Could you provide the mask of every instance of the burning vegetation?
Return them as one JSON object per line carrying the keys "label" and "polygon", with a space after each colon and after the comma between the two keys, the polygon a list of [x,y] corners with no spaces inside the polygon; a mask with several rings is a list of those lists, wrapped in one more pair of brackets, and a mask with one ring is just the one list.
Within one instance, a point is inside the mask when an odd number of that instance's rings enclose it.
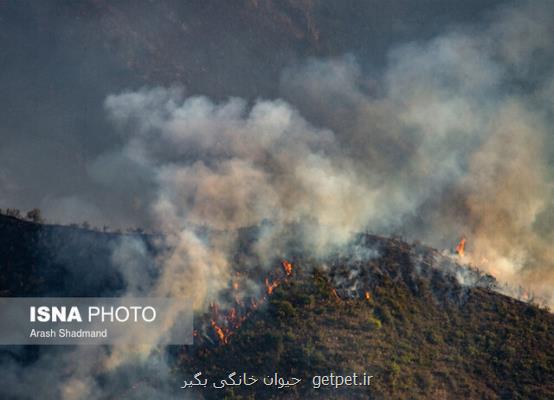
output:
{"label": "burning vegetation", "polygon": [[220,310],[219,304],[214,303],[210,306],[211,320],[210,324],[216,337],[221,344],[228,344],[230,338],[246,319],[252,311],[257,309],[267,301],[268,297],[272,295],[275,289],[285,282],[293,273],[293,264],[286,260],[282,260],[281,264],[282,268],[282,272],[275,270],[270,277],[264,277],[265,289],[260,295],[251,297],[245,301],[238,295],[240,291],[240,274],[237,272],[237,279],[232,281],[232,291],[236,292],[233,298],[233,305],[226,310]]}
{"label": "burning vegetation", "polygon": [[282,262],[282,266],[286,275],[287,276],[293,275],[292,274],[293,268],[293,265],[289,262],[287,260],[283,260]]}
{"label": "burning vegetation", "polygon": [[[248,372],[258,376],[275,372],[307,379],[318,371],[334,370],[338,365],[344,370],[354,370],[362,364],[367,372],[379,377],[379,382],[368,391],[356,388],[333,392],[311,390],[307,384],[290,398],[337,399],[394,398],[403,399],[440,398],[446,387],[453,398],[478,399],[503,395],[514,398],[547,398],[554,386],[537,382],[552,382],[554,359],[553,347],[544,345],[554,340],[554,330],[543,329],[554,324],[552,315],[532,305],[493,292],[496,283],[493,278],[473,268],[457,264],[451,256],[427,247],[365,234],[360,240],[362,245],[377,250],[361,260],[339,255],[323,262],[298,256],[291,262],[281,262],[259,279],[262,289],[256,299],[246,299],[225,311],[213,306],[205,335],[195,338],[195,345],[182,348],[177,360],[181,370],[188,375],[200,370],[210,376],[223,376],[238,365],[244,366]],[[239,389],[224,394],[230,397],[277,398],[283,394],[267,389]],[[221,399],[221,392],[202,392],[209,399]]]}
{"label": "burning vegetation", "polygon": [[[224,301],[224,307],[214,303],[210,308],[209,325],[211,332],[200,322],[200,335],[197,331],[195,337],[201,341],[228,345],[242,326],[256,311],[266,308],[269,301],[283,285],[288,287],[297,279],[304,279],[312,268],[322,268],[323,278],[320,283],[330,300],[337,302],[356,300],[362,300],[373,306],[375,302],[374,292],[380,281],[384,280],[402,281],[415,296],[428,291],[433,297],[435,302],[444,303],[452,303],[461,305],[468,301],[474,287],[489,290],[495,290],[498,284],[493,277],[471,266],[457,264],[449,257],[433,249],[419,245],[411,245],[396,239],[387,239],[370,235],[361,235],[358,240],[361,247],[375,250],[367,253],[365,258],[353,260],[346,256],[333,256],[318,266],[312,266],[307,270],[296,268],[291,261],[284,259],[262,278],[248,275],[239,271],[231,282],[228,296],[222,295],[223,299],[230,299],[230,303]],[[262,289],[256,295],[245,296],[242,292],[244,281],[248,279],[257,280]],[[455,250],[459,255],[463,255],[466,239],[462,238]],[[431,286],[423,282],[434,282]]]}
{"label": "burning vegetation", "polygon": [[456,246],[455,251],[460,257],[464,257],[465,253],[466,239],[467,238],[463,237],[462,238],[458,244]]}
{"label": "burning vegetation", "polygon": [[[334,370],[339,365],[343,370],[358,371],[360,366],[380,379],[370,391],[316,392],[302,386],[291,398],[308,398],[367,399],[370,395],[376,398],[414,399],[439,398],[446,388],[453,398],[551,398],[554,372],[554,321],[552,315],[529,303],[521,302],[494,292],[496,283],[493,278],[471,267],[461,265],[451,256],[425,246],[371,235],[362,235],[359,240],[362,257],[353,257],[351,252],[319,261],[296,253],[289,259],[275,262],[271,270],[240,270],[240,262],[235,262],[227,291],[202,314],[195,315],[194,345],[168,349],[173,370],[188,376],[202,370],[205,376],[225,376],[239,366],[256,375],[279,373],[306,379],[322,371]],[[38,237],[56,239],[49,247],[62,246],[75,255],[74,260],[88,270],[102,271],[99,266],[110,265],[112,245],[118,236],[64,227],[44,227],[26,222],[0,218],[0,230],[8,244],[0,249],[6,268],[2,277],[0,290],[5,296],[48,295],[44,288],[77,296],[62,262],[54,263],[51,258],[40,258],[36,248]],[[90,291],[98,292],[102,287],[106,296],[120,289],[119,280],[113,273],[102,277],[97,276],[98,287],[91,285]],[[229,398],[246,397],[261,398],[279,397],[279,393],[256,389],[252,392],[224,393]],[[222,392],[207,392],[201,394],[208,399],[221,399]],[[255,294],[246,290],[253,281],[258,283]],[[265,284],[265,278],[274,286],[270,294]],[[82,248],[83,240],[94,245]],[[153,252],[155,247],[149,244],[148,251]],[[521,297],[530,296],[522,289]]]}

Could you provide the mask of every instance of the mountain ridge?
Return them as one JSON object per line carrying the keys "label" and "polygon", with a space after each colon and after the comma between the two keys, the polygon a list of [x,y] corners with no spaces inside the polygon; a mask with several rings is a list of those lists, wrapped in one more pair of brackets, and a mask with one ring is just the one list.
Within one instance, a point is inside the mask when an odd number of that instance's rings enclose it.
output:
{"label": "mountain ridge", "polygon": [[[249,373],[266,374],[278,373],[303,378],[303,385],[284,394],[273,389],[229,390],[224,394],[228,399],[315,398],[357,399],[405,398],[534,399],[553,398],[554,392],[554,316],[542,308],[493,292],[495,282],[482,273],[472,272],[485,279],[480,285],[461,285],[456,275],[456,268],[465,268],[430,247],[373,235],[361,235],[357,250],[334,256],[322,261],[298,254],[291,257],[290,273],[278,264],[264,276],[253,270],[251,279],[257,279],[264,291],[254,307],[247,305],[233,312],[231,307],[214,308],[196,315],[195,345],[167,348],[173,360],[175,376],[184,378],[199,371],[210,377],[222,377],[240,367]],[[82,289],[88,284],[85,295],[118,294],[126,289],[122,277],[105,266],[111,263],[111,252],[121,235],[71,227],[44,225],[0,215],[0,263],[2,296],[56,295],[60,296],[83,295]],[[375,376],[374,385],[368,388],[314,389],[310,386],[311,375],[331,373],[367,373]],[[209,398],[221,398],[222,392],[212,390],[201,394]],[[223,339],[216,327],[221,327],[228,336]],[[58,257],[52,254],[65,252],[72,257]],[[148,241],[148,235],[132,234]],[[74,289],[78,279],[81,293]]]}

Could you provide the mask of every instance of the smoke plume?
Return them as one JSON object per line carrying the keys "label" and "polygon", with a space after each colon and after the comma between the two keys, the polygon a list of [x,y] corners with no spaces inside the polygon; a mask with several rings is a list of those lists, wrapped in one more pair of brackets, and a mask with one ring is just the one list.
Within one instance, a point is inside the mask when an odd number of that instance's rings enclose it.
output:
{"label": "smoke plume", "polygon": [[[550,58],[552,30],[545,15],[552,15],[552,7],[545,4],[540,13],[535,5],[500,9],[486,26],[457,27],[429,41],[409,43],[391,50],[385,72],[372,75],[364,73],[353,56],[324,60],[315,59],[289,68],[281,75],[281,99],[248,101],[237,97],[217,102],[201,96],[185,97],[180,88],[149,88],[108,96],[105,105],[111,120],[117,125],[126,145],[109,155],[112,165],[125,165],[144,174],[154,192],[148,209],[154,228],[169,235],[174,252],[169,259],[169,282],[180,282],[180,265],[194,265],[196,280],[206,298],[227,285],[230,258],[239,229],[262,225],[255,243],[259,260],[267,262],[285,253],[293,226],[301,230],[302,247],[320,256],[347,243],[356,232],[399,233],[439,247],[451,247],[462,234],[468,238],[468,254],[462,261],[473,263],[493,273],[500,281],[529,288],[545,299],[554,283],[548,228],[537,226],[552,208],[548,129],[550,111],[543,82],[552,82]],[[196,236],[199,226],[218,233],[209,238]],[[116,170],[107,170],[113,180],[124,179]],[[167,284],[163,289],[170,293],[182,291]]]}
{"label": "smoke plume", "polygon": [[[357,233],[365,230],[382,234],[397,233],[439,248],[453,248],[461,236],[467,237],[466,255],[458,261],[478,265],[503,282],[527,288],[552,305],[554,276],[553,231],[552,162],[553,144],[549,129],[553,121],[552,94],[554,89],[552,5],[548,2],[525,3],[499,9],[483,24],[451,28],[433,39],[402,44],[390,51],[385,69],[368,73],[353,55],[329,59],[312,59],[292,65],[282,73],[278,99],[211,99],[204,96],[187,96],[180,87],[151,87],[111,94],[105,101],[105,111],[119,132],[121,145],[103,153],[87,166],[92,177],[106,187],[133,187],[134,203],[147,213],[148,228],[163,233],[165,251],[159,258],[161,277],[151,282],[148,275],[125,271],[131,293],[178,297],[195,293],[195,309],[202,310],[230,283],[231,266],[241,230],[254,227],[253,257],[245,260],[255,266],[270,265],[277,258],[286,256],[291,242],[318,258],[344,248]],[[72,374],[71,389],[63,389],[62,399],[102,398],[88,372]],[[112,372],[132,361],[126,349],[108,355],[96,354],[103,362],[86,362],[81,365],[102,365]],[[140,244],[126,243],[113,254],[122,266],[141,255]],[[2,378],[9,387],[28,387],[12,383],[22,379],[15,373]]]}

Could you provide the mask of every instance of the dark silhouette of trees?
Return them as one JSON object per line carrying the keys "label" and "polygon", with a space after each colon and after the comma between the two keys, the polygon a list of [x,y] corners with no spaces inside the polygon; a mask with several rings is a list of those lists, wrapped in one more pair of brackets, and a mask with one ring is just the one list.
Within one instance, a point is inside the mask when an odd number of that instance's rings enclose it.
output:
{"label": "dark silhouette of trees", "polygon": [[40,209],[36,208],[33,209],[27,212],[26,217],[29,220],[36,223],[40,223],[44,222]]}
{"label": "dark silhouette of trees", "polygon": [[21,218],[21,213],[19,209],[13,208],[7,208],[5,214],[8,216],[17,218]]}

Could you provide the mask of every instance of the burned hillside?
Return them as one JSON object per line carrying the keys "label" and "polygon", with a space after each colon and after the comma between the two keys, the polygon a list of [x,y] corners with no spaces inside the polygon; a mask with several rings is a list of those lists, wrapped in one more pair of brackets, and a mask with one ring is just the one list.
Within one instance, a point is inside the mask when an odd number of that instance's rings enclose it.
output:
{"label": "burned hillside", "polygon": [[[229,399],[260,398],[410,399],[440,398],[445,399],[540,399],[553,397],[554,353],[552,349],[554,316],[544,309],[494,292],[496,280],[474,268],[467,270],[433,249],[410,245],[402,241],[373,236],[365,236],[366,243],[379,247],[379,253],[370,259],[356,260],[340,257],[326,264],[299,257],[291,262],[292,272],[288,274],[283,265],[276,264],[273,280],[266,280],[265,293],[247,307],[236,303],[225,311],[214,305],[208,314],[197,318],[195,345],[175,350],[179,375],[189,378],[200,370],[206,376],[221,380],[231,371],[245,372],[257,376],[271,375],[276,371],[283,375],[303,378],[303,384],[288,391],[264,388],[253,390],[227,388],[224,395]],[[330,372],[345,374],[368,372],[376,377],[371,388],[312,389],[310,377]],[[210,389],[207,398],[221,398],[221,391]]]}
{"label": "burned hillside", "polygon": [[[340,399],[369,398],[498,398],[542,399],[553,396],[554,354],[552,350],[554,321],[552,314],[534,305],[507,297],[494,291],[498,284],[491,276],[457,263],[457,256],[418,244],[410,244],[398,239],[363,234],[346,250],[322,261],[296,252],[286,259],[276,260],[273,269],[245,270],[237,263],[231,284],[207,310],[196,314],[194,345],[161,349],[172,361],[176,394],[179,380],[200,370],[207,376],[220,377],[240,367],[249,373],[270,374],[274,371],[303,379],[303,384],[286,393],[266,388],[252,392],[226,391],[226,398],[336,398]],[[121,235],[69,227],[43,225],[4,216],[1,223],[2,250],[2,292],[4,296],[56,295],[64,296],[105,293],[116,294],[123,289],[123,276],[113,263],[113,245],[121,240]],[[309,383],[310,376],[327,372],[368,372],[376,377],[371,388],[344,388],[338,391],[314,390]],[[18,355],[19,363],[32,364],[39,354],[28,348]],[[139,239],[148,243],[152,255],[156,253],[156,239],[143,234]],[[119,393],[123,398],[134,398],[142,383],[135,388]],[[221,398],[221,392],[214,391],[201,394],[211,398]],[[143,380],[154,387],[159,383],[144,375]],[[53,255],[73,253],[71,259]],[[80,278],[79,292],[72,282]],[[4,349],[2,357],[10,357],[11,351]],[[241,285],[250,285],[247,292]]]}

